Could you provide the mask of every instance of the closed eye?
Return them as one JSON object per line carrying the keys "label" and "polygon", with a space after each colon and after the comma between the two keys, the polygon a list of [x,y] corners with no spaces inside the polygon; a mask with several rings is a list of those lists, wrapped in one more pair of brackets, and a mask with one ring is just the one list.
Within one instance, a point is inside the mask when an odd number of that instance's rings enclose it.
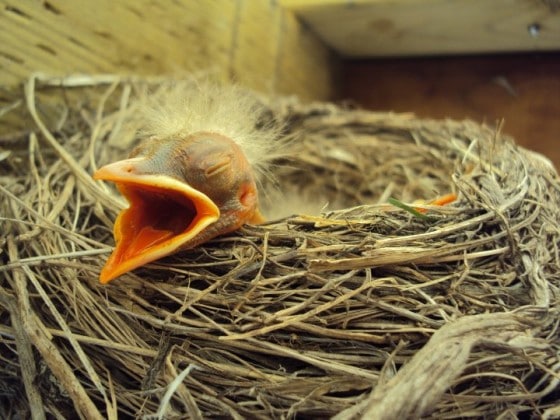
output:
{"label": "closed eye", "polygon": [[223,155],[219,157],[220,158],[205,170],[205,175],[208,177],[213,177],[222,173],[228,169],[231,165],[232,161],[232,157],[229,155]]}

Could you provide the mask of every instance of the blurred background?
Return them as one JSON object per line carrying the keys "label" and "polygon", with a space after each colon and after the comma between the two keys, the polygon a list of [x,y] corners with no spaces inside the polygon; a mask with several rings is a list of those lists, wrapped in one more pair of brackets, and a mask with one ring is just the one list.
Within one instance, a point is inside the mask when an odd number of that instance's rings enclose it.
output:
{"label": "blurred background", "polygon": [[399,112],[413,111],[418,117],[433,118],[471,119],[477,122],[492,125],[503,118],[503,132],[514,137],[518,144],[543,154],[553,161],[557,169],[560,169],[560,53],[520,53],[503,55],[415,58],[355,60],[346,61],[344,69],[342,97],[351,98],[362,106],[374,110],[391,110]]}

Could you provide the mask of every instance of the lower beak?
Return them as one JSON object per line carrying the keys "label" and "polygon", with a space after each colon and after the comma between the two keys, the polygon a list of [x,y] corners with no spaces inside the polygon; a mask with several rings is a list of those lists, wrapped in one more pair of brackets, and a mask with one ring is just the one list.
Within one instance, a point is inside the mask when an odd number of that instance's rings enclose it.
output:
{"label": "lower beak", "polygon": [[185,183],[167,175],[139,174],[135,169],[137,163],[144,158],[132,158],[104,166],[94,173],[94,179],[112,181],[129,203],[129,207],[123,210],[118,216],[114,225],[115,249],[100,274],[101,283],[106,284],[120,275],[153,261],[173,253],[188,245],[197,245],[196,237],[210,225],[216,222],[220,216],[220,210],[209,197]]}

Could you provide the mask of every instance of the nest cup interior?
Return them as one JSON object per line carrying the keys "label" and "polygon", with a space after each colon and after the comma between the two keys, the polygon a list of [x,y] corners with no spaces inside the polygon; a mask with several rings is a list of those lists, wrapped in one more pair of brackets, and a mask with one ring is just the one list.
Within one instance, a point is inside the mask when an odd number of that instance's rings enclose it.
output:
{"label": "nest cup interior", "polygon": [[[30,80],[23,106],[3,115],[33,128],[4,137],[1,169],[3,274],[0,286],[1,405],[8,412],[28,412],[30,404],[16,396],[25,390],[27,397],[49,414],[136,417],[152,415],[253,418],[324,417],[342,413],[350,417],[375,413],[379,418],[452,417],[467,412],[474,416],[525,415],[552,415],[558,411],[558,262],[560,186],[556,172],[544,158],[520,148],[495,129],[468,122],[421,120],[413,116],[345,109],[329,104],[304,105],[284,98],[255,99],[263,108],[264,125],[279,124],[292,139],[285,157],[274,162],[261,182],[261,199],[268,212],[286,215],[259,226],[251,226],[136,270],[103,287],[97,277],[113,244],[111,227],[120,205],[114,190],[89,178],[96,165],[124,157],[126,138],[133,144],[135,110],[150,82],[115,80],[114,84],[97,83],[72,89],[50,86],[46,94]],[[450,192],[458,193],[458,201],[446,206],[413,203],[416,199],[428,201]],[[310,203],[324,210],[320,215],[291,210],[290,203]],[[388,203],[390,198],[425,209],[424,217]]]}

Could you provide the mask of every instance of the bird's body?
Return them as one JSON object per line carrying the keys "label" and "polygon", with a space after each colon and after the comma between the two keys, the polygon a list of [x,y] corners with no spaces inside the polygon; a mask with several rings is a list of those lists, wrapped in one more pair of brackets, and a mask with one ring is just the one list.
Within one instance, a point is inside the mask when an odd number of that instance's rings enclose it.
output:
{"label": "bird's body", "polygon": [[[142,121],[139,133],[144,140],[133,150],[128,159],[106,165],[95,172],[94,178],[114,182],[130,205],[118,215],[114,226],[115,248],[100,275],[100,282],[106,283],[119,276],[143,265],[186,248],[194,247],[219,235],[234,231],[246,223],[259,223],[263,221],[259,208],[259,174],[267,173],[267,164],[276,158],[297,153],[286,153],[286,139],[281,136],[281,127],[265,120],[267,110],[254,95],[240,88],[190,81],[161,88],[155,95],[147,97],[146,106],[138,119]],[[278,217],[303,209],[318,213],[327,201],[314,191],[287,190],[269,195],[276,204],[270,213]],[[443,205],[455,200],[456,196],[452,194],[430,203]]]}
{"label": "bird's body", "polygon": [[258,206],[257,173],[270,158],[274,156],[276,129],[257,127],[262,109],[254,97],[235,87],[226,88],[191,82],[160,93],[153,98],[145,113],[146,119],[142,132],[145,140],[133,150],[129,158],[104,166],[94,173],[94,178],[114,182],[130,205],[118,215],[114,228],[116,247],[100,274],[100,282],[106,283],[122,274],[155,260],[183,249],[193,247],[219,235],[234,231],[246,223],[258,223],[263,221]]}

